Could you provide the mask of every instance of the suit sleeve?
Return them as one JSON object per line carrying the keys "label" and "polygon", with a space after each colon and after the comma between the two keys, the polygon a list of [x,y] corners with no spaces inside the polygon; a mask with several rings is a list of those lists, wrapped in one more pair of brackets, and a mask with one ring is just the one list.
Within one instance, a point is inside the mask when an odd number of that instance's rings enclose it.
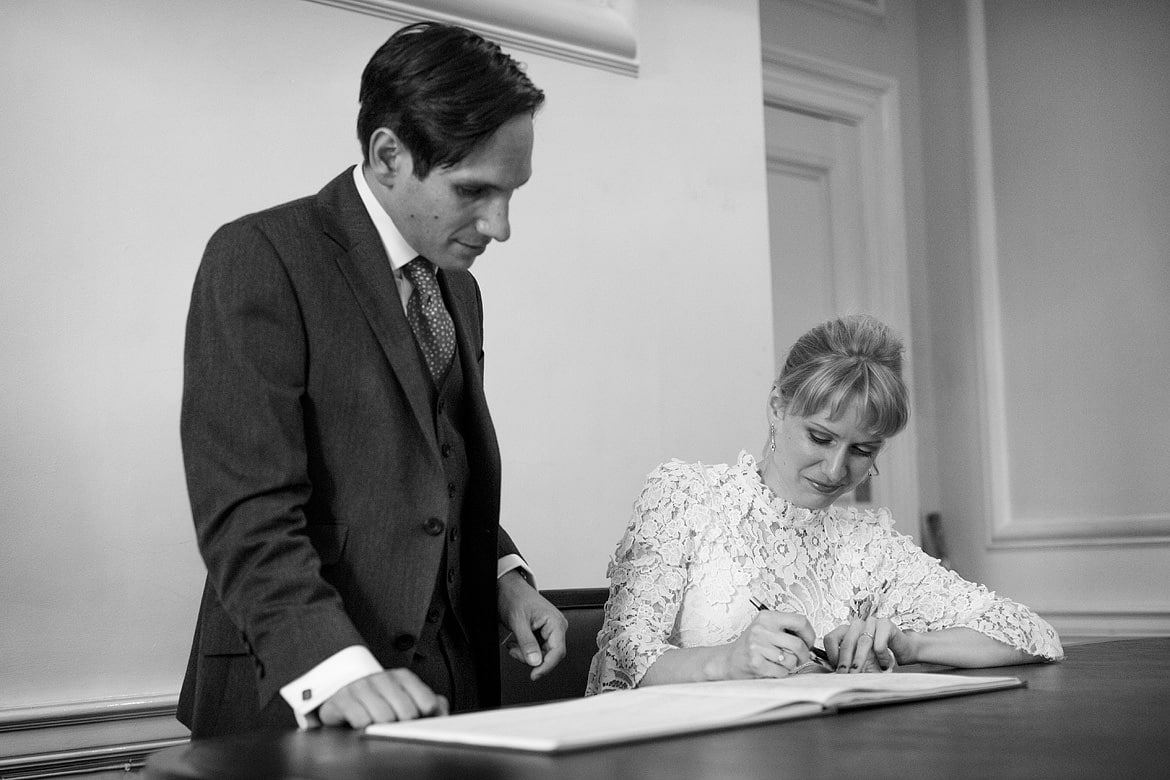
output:
{"label": "suit sleeve", "polygon": [[261,697],[267,699],[282,685],[346,646],[365,643],[347,616],[339,594],[320,577],[320,560],[307,535],[304,507],[312,491],[306,468],[306,448],[302,405],[308,356],[302,320],[293,286],[275,249],[256,226],[241,221],[221,228],[209,243],[195,281],[187,325],[181,427],[184,460],[198,544],[219,601],[259,663]]}

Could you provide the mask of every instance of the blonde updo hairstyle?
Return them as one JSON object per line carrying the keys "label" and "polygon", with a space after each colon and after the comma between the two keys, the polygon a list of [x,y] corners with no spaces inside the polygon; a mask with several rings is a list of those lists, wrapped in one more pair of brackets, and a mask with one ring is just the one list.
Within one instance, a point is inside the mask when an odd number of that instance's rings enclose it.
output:
{"label": "blonde updo hairstyle", "polygon": [[885,439],[903,430],[908,423],[910,411],[908,393],[902,378],[902,341],[883,323],[870,315],[850,315],[828,321],[813,328],[798,339],[790,350],[775,385],[783,412],[805,417],[825,412],[835,421],[853,408],[862,410],[864,424],[874,436]]}

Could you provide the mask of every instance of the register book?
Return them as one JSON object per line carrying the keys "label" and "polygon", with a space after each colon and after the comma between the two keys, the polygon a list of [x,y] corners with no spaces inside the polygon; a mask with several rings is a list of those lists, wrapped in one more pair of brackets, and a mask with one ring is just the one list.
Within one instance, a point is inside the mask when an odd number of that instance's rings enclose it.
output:
{"label": "register book", "polygon": [[829,674],[796,675],[785,678],[660,685],[569,700],[402,722],[375,724],[366,728],[365,735],[372,737],[550,753],[744,725],[823,715],[856,708],[966,694],[1024,686],[1019,678],[1006,676],[965,676],[937,673],[866,673],[849,675]]}

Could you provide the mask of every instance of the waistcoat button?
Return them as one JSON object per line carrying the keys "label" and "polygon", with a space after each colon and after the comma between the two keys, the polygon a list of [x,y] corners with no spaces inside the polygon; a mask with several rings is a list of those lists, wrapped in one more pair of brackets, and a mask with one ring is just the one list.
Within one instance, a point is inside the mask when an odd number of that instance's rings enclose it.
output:
{"label": "waistcoat button", "polygon": [[414,647],[416,641],[414,637],[408,634],[401,634],[394,639],[394,648],[400,651],[406,651]]}
{"label": "waistcoat button", "polygon": [[443,532],[445,525],[439,518],[431,517],[426,520],[423,524],[423,529],[428,535],[435,536],[439,535]]}

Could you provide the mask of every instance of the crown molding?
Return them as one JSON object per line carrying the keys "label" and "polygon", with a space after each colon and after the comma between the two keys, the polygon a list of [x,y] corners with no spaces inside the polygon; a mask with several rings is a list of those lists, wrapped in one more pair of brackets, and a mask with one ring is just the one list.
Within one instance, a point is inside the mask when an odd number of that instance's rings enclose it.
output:
{"label": "crown molding", "polygon": [[406,2],[402,0],[306,0],[311,2],[405,23],[428,20],[460,25],[473,30],[504,46],[625,75],[636,76],[639,68],[636,31],[634,23],[637,0],[608,0],[604,3],[585,0],[542,0],[536,3],[523,0],[428,0],[424,2]]}

